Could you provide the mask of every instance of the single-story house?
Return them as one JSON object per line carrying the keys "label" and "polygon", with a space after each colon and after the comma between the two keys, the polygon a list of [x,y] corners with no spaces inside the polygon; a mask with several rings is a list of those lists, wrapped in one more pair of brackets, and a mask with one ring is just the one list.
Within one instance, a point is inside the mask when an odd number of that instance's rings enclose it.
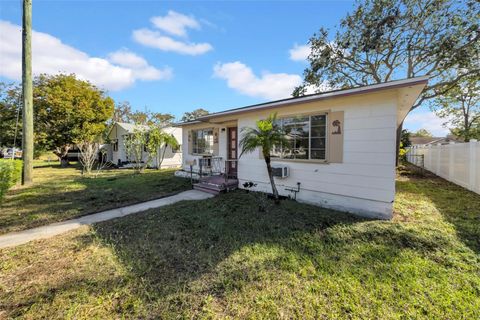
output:
{"label": "single-story house", "polygon": [[183,155],[183,168],[186,172],[192,168],[198,171],[200,165],[227,176],[223,185],[219,179],[197,185],[201,190],[218,183],[217,187],[230,186],[231,181],[237,182],[239,188],[252,187],[254,191],[271,192],[266,166],[260,150],[240,156],[239,143],[243,128],[256,126],[256,121],[267,117],[275,112],[291,144],[275,148],[272,160],[276,175],[275,181],[281,195],[294,197],[299,201],[371,217],[387,219],[392,218],[392,207],[395,195],[396,131],[427,84],[428,77],[414,78],[302,96],[237,108],[210,114],[192,121],[176,124],[183,129],[182,151]]}
{"label": "single-story house", "polygon": [[[127,167],[131,166],[132,158],[126,151],[125,144],[124,142],[126,137],[131,134],[137,129],[147,130],[147,127],[128,123],[116,122],[109,131],[108,136],[111,146],[107,150],[107,161],[109,161],[120,167]],[[173,149],[170,145],[166,147],[164,159],[161,165],[162,168],[175,167],[181,167],[182,161],[181,144],[178,148]],[[182,142],[182,130],[175,127],[167,127],[162,129],[167,133],[173,135],[180,145]],[[153,167],[157,167],[157,163],[156,159],[152,159],[150,166]],[[142,158],[143,162],[147,161],[147,153],[143,151]],[[163,153],[165,147],[164,146],[158,151]]]}
{"label": "single-story house", "polygon": [[410,140],[412,146],[424,146],[429,145],[444,144],[448,144],[452,142],[455,143],[459,143],[463,142],[461,138],[451,135],[449,135],[445,137],[427,137],[415,136],[411,136],[409,140]]}

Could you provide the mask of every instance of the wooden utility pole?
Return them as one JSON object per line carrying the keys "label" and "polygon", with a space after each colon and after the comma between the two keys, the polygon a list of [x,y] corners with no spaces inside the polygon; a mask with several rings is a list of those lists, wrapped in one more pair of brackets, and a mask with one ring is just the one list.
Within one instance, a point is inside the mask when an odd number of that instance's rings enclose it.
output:
{"label": "wooden utility pole", "polygon": [[22,142],[23,160],[22,184],[28,184],[32,182],[33,168],[33,100],[32,67],[31,42],[31,32],[32,10],[32,0],[23,0],[23,18],[22,41],[22,86],[23,106],[22,110],[23,126],[22,130],[23,136]]}

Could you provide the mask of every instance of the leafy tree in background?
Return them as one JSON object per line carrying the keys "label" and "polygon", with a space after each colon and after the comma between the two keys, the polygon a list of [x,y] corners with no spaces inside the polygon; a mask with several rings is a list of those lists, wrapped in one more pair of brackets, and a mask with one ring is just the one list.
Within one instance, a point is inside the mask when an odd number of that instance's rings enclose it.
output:
{"label": "leafy tree in background", "polygon": [[434,108],[435,113],[441,118],[445,119],[453,126],[452,133],[457,136],[462,138],[467,142],[473,138],[480,138],[478,127],[480,127],[480,74],[464,78],[459,82],[455,84],[455,86],[444,95],[437,98],[436,101],[437,103]]}
{"label": "leafy tree in background", "polygon": [[403,129],[402,131],[401,140],[402,145],[404,148],[412,146],[411,145],[411,143],[410,138],[411,134],[407,129]]}
{"label": "leafy tree in background", "polygon": [[422,128],[411,134],[411,136],[418,137],[433,137],[433,135],[427,130]]}
{"label": "leafy tree in background", "polygon": [[162,130],[162,128],[151,124],[148,134],[148,138],[146,144],[146,148],[148,153],[152,154],[156,161],[157,165],[157,169],[161,169],[161,166],[165,157],[165,154],[168,147],[174,148],[178,148],[179,144],[174,136]]}
{"label": "leafy tree in background", "polygon": [[147,155],[146,161],[143,161],[143,154],[148,142],[148,134],[149,128],[144,125],[139,123],[135,123],[135,127],[132,133],[127,135],[124,140],[124,145],[126,153],[133,164],[133,168],[136,173],[141,173],[147,166],[151,161],[153,154],[154,150],[150,149],[146,149]]}
{"label": "leafy tree in background", "polygon": [[53,150],[54,154],[58,156],[63,166],[68,164],[67,153],[74,143],[93,141],[104,132],[107,120],[112,117],[114,101],[102,91],[87,81],[80,80],[73,74],[60,74],[58,75],[40,75],[34,79],[34,97],[36,132],[37,143],[49,150]]}
{"label": "leafy tree in background", "polygon": [[209,113],[208,111],[202,108],[199,108],[191,112],[185,112],[181,119],[182,122],[192,121],[202,116],[208,115]]}
{"label": "leafy tree in background", "polygon": [[132,113],[133,113],[131,104],[127,101],[123,101],[116,104],[114,108],[113,116],[112,117],[112,121],[113,123],[118,122],[127,123],[131,121],[131,117]]}
{"label": "leafy tree in background", "polygon": [[[21,105],[22,101],[21,96],[21,88],[17,85],[4,83],[0,82],[0,147],[21,147],[22,126],[21,111]],[[15,132],[17,137],[15,140]],[[17,117],[18,119],[18,127],[17,124]]]}
{"label": "leafy tree in background", "polygon": [[166,127],[170,126],[173,122],[175,117],[171,114],[167,113],[154,112],[146,110],[147,111],[134,111],[131,105],[128,101],[124,101],[115,105],[114,112],[112,118],[112,123],[118,122],[129,123],[138,123],[146,125],[152,123],[162,127]]}
{"label": "leafy tree in background", "polygon": [[273,171],[271,165],[271,150],[276,146],[289,143],[285,138],[285,134],[281,128],[276,124],[276,114],[271,114],[266,120],[258,120],[256,123],[256,128],[245,127],[241,129],[242,136],[240,142],[241,152],[240,157],[245,153],[251,153],[260,148],[266,164],[273,195],[276,202],[278,202],[279,198],[278,191],[276,187],[273,175]]}
{"label": "leafy tree in background", "polygon": [[[479,23],[480,2],[476,0],[457,1],[453,0],[366,0],[357,2],[355,9],[340,21],[339,29],[333,34],[323,27],[310,39],[311,53],[308,58],[310,65],[304,72],[304,83],[293,91],[293,96],[305,95],[307,89],[313,87],[319,92],[325,87],[344,88],[384,82],[395,79],[428,75],[430,79],[428,85],[413,108],[444,94],[464,78],[479,73],[478,59],[480,30]],[[397,129],[397,150],[399,145],[402,125]]]}
{"label": "leafy tree in background", "polygon": [[158,113],[152,112],[150,116],[151,122],[160,127],[163,128],[170,126],[173,124],[175,118],[176,117],[171,114],[167,113]]}

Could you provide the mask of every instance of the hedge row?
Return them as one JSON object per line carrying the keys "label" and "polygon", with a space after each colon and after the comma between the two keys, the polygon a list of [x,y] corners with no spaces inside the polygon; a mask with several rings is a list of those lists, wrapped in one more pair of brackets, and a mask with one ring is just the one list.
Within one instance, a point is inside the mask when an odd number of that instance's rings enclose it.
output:
{"label": "hedge row", "polygon": [[22,169],[22,160],[0,159],[0,203],[1,203],[8,189],[15,185],[16,183],[20,181],[21,177]]}

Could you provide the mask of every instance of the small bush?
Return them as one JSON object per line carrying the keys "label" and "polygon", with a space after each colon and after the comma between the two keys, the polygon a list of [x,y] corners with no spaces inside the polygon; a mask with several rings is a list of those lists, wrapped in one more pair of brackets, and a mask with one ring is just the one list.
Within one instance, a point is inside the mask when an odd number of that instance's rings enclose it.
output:
{"label": "small bush", "polygon": [[22,161],[18,160],[10,160],[0,159],[0,203],[1,203],[5,195],[9,188],[10,188],[20,181],[21,177],[22,167]]}

